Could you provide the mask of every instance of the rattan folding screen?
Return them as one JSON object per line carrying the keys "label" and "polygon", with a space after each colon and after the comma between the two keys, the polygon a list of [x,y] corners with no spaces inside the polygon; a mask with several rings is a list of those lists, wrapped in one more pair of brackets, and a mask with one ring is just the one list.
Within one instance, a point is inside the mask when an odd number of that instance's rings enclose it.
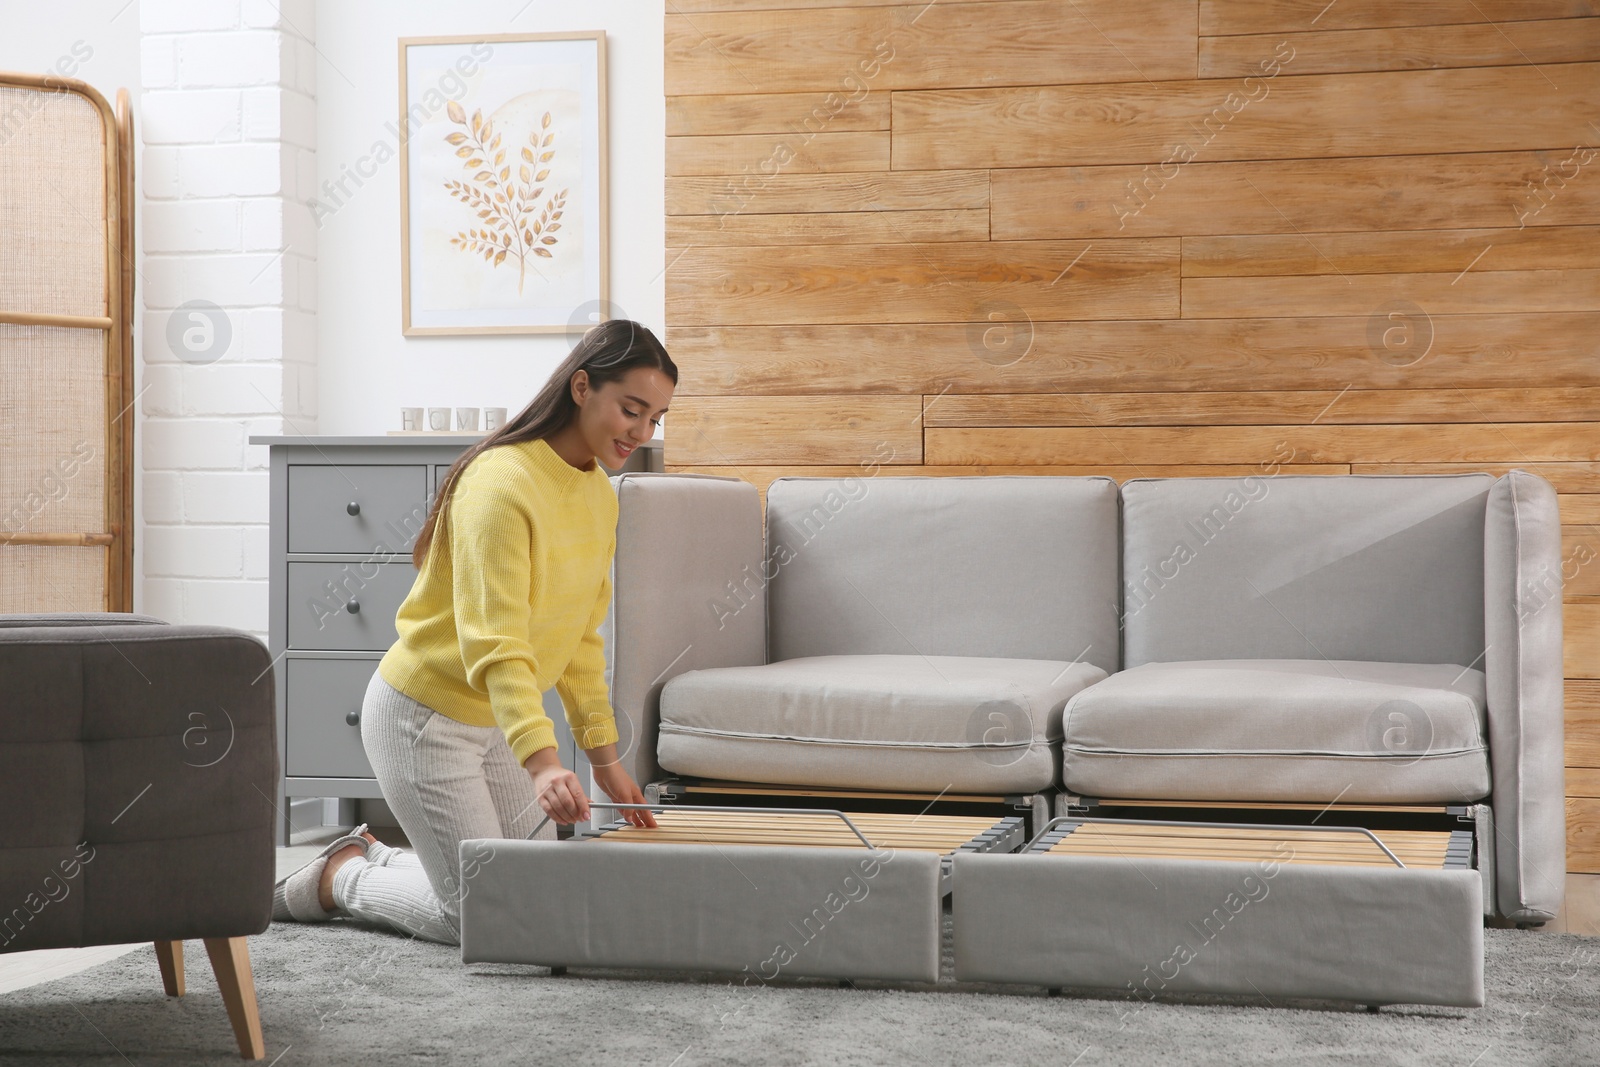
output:
{"label": "rattan folding screen", "polygon": [[0,612],[132,610],[132,326],[133,264],[131,112],[127,90],[119,90],[115,112],[98,91],[75,79],[0,73]]}

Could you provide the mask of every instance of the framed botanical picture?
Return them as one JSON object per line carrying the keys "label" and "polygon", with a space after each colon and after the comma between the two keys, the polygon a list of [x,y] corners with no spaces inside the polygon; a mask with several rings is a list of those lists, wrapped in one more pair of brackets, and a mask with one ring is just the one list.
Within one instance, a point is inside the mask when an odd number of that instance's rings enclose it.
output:
{"label": "framed botanical picture", "polygon": [[591,324],[580,308],[607,305],[607,192],[605,35],[597,32],[407,38],[399,40],[402,328],[404,335],[578,333]]}

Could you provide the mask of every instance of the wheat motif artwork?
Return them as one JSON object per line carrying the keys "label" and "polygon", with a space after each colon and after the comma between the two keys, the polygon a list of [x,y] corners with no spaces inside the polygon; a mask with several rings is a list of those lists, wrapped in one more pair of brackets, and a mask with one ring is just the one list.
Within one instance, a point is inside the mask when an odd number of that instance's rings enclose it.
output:
{"label": "wheat motif artwork", "polygon": [[[550,171],[547,165],[555,154],[551,112],[544,112],[539,128],[529,134],[528,143],[520,148],[519,159],[509,163],[502,133],[493,129],[493,120],[484,120],[481,110],[475,110],[469,119],[461,105],[451,100],[446,107],[450,120],[463,128],[446,135],[471,180],[449,180],[444,185],[451,195],[473,210],[483,225],[458,232],[449,244],[468,253],[480,253],[493,269],[511,258],[519,268],[518,295],[522,295],[530,256],[553,258],[563,209],[569,190],[561,189],[540,203]],[[512,162],[517,166],[513,180]]]}

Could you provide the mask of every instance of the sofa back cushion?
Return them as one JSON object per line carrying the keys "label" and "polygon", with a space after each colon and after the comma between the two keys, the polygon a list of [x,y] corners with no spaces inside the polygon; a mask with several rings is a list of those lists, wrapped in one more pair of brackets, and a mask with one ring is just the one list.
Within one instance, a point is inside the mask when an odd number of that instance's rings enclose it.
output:
{"label": "sofa back cushion", "polygon": [[1118,531],[1117,486],[1110,478],[1042,476],[879,476],[868,477],[787,477],[774,480],[767,492],[767,557],[770,660],[846,654],[917,654],[1081,661],[1112,672],[1118,665],[1117,603]]}
{"label": "sofa back cushion", "polygon": [[1482,669],[1484,646],[1484,529],[1488,492],[1496,479],[1486,474],[1430,476],[1263,476],[1132,480],[1122,486],[1123,550],[1122,592],[1124,667],[1152,662],[1224,659],[1311,659],[1454,664]]}

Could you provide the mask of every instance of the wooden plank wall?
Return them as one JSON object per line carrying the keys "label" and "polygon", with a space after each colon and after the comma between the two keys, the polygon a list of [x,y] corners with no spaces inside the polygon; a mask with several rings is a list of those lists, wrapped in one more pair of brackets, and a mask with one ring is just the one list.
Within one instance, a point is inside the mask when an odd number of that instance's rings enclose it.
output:
{"label": "wooden plank wall", "polygon": [[1306,473],[1529,469],[1548,477],[1560,492],[1568,575],[1566,590],[1570,867],[1600,873],[1600,147],[1600,0],[938,0],[671,0],[665,22],[667,117],[667,341],[683,373],[667,426],[667,469],[736,474],[763,488],[782,473],[850,474],[879,463],[892,474],[1097,473],[1126,477],[1259,472],[1267,463]]}

